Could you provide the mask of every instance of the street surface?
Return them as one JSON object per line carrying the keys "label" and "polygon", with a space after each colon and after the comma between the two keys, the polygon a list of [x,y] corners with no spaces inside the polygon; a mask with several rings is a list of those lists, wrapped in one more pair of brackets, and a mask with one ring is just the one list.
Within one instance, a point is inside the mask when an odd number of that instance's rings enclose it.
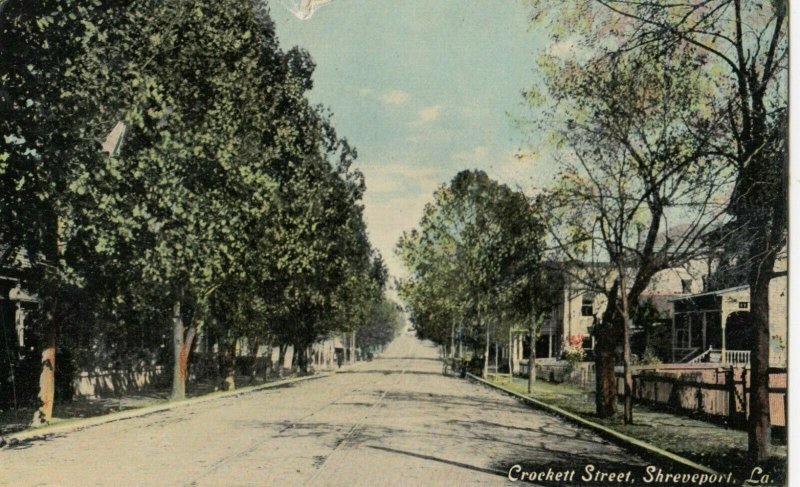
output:
{"label": "street surface", "polygon": [[231,398],[217,400],[96,427],[0,450],[0,484],[13,486],[46,485],[90,486],[165,485],[230,486],[309,485],[510,485],[507,475],[511,465],[522,464],[529,470],[577,469],[579,477],[588,463],[621,472],[643,462],[634,455],[608,443],[592,433],[525,406],[510,397],[466,381],[443,376],[435,347],[404,334],[388,347],[381,358],[353,366],[329,377]]}

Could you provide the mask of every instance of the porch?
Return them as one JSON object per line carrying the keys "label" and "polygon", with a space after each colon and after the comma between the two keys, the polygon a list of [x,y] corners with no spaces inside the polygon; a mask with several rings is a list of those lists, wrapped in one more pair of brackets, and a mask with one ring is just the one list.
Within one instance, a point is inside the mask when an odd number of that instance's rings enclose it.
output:
{"label": "porch", "polygon": [[[527,370],[530,357],[530,334],[528,328],[515,327],[510,330],[511,356],[512,371],[516,374],[527,374]],[[555,360],[559,355],[561,350],[561,337],[555,325],[549,320],[541,325],[535,345],[535,351],[537,360],[542,359],[551,359]]]}
{"label": "porch", "polygon": [[673,298],[671,302],[673,307],[672,328],[672,363],[715,363],[741,365],[750,363],[749,337],[751,329],[749,313],[749,289],[746,285],[722,290]]}

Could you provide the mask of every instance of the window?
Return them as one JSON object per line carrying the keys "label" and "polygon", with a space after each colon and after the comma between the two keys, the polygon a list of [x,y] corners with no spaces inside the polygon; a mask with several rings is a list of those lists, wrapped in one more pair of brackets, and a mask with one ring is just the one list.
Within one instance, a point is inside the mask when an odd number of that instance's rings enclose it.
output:
{"label": "window", "polygon": [[749,307],[749,302],[746,302],[742,301],[744,302],[739,302],[739,308],[742,309],[748,309]]}
{"label": "window", "polygon": [[690,279],[682,279],[681,281],[682,289],[682,293],[687,294],[691,294],[692,280]]}
{"label": "window", "polygon": [[594,294],[587,293],[582,296],[581,316],[594,316],[593,304],[594,298]]}

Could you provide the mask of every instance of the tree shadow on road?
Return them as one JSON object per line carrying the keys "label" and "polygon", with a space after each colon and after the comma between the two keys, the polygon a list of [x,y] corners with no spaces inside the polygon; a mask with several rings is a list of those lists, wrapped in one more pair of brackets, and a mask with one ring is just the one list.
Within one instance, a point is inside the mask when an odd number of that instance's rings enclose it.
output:
{"label": "tree shadow on road", "polygon": [[454,407],[469,407],[481,411],[496,411],[505,413],[516,410],[523,410],[522,406],[508,403],[489,398],[482,398],[457,395],[407,391],[405,392],[389,392],[386,396],[386,401],[399,402],[404,401],[411,402],[434,403],[439,407],[445,406]]}
{"label": "tree shadow on road", "polygon": [[457,425],[475,433],[484,434],[488,440],[499,441],[510,434],[516,434],[523,433],[538,437],[546,437],[554,442],[568,441],[573,442],[585,442],[587,447],[595,447],[599,445],[607,445],[608,442],[587,431],[574,427],[565,427],[565,423],[559,421],[555,418],[544,417],[537,420],[543,424],[535,428],[522,427],[515,425],[510,425],[481,420],[462,420],[456,419],[448,420],[447,424]]}
{"label": "tree shadow on road", "polygon": [[58,438],[62,438],[66,435],[52,433],[50,434],[44,433],[40,436],[37,436],[20,440],[13,439],[2,447],[0,447],[0,452],[4,449],[9,450],[22,450],[30,448],[38,444],[48,442]]}
{"label": "tree shadow on road", "polygon": [[378,361],[389,360],[399,360],[418,361],[422,360],[427,361],[441,362],[440,358],[423,357],[405,356],[380,356],[382,357],[377,357],[373,360],[380,360]]}
{"label": "tree shadow on road", "polygon": [[367,448],[378,450],[390,453],[405,455],[420,459],[427,460],[467,469],[480,472],[494,475],[505,476],[507,472],[500,470],[485,468],[460,462],[445,459],[429,455],[392,448],[374,445],[366,445]]}
{"label": "tree shadow on road", "polygon": [[355,370],[341,371],[336,374],[342,374],[383,375],[427,375],[442,376],[441,372],[435,372],[411,370],[393,370],[376,369],[361,371]]}

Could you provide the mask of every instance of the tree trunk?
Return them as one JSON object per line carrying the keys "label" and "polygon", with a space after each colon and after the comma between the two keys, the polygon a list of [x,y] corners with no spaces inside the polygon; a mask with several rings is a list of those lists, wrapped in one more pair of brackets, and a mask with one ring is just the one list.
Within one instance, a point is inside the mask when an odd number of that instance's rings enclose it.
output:
{"label": "tree trunk", "polygon": [[494,357],[494,361],[495,373],[499,373],[499,348],[498,343],[496,340],[494,343],[494,353],[495,351]]}
{"label": "tree trunk", "polygon": [[277,368],[279,378],[282,378],[284,374],[284,369],[285,359],[288,348],[288,344],[279,344],[279,354]]}
{"label": "tree trunk", "polygon": [[293,350],[292,358],[291,363],[291,370],[292,374],[296,374],[299,369],[299,365],[300,355],[299,348],[296,342],[292,344]]}
{"label": "tree trunk", "polygon": [[514,336],[513,332],[511,328],[509,328],[508,351],[508,355],[507,359],[509,370],[509,375],[513,380],[514,369],[513,367],[515,347],[514,346]]}
{"label": "tree trunk", "polygon": [[[596,377],[596,413],[598,417],[605,418],[613,416],[616,412],[616,379],[614,370],[615,362],[615,343],[607,333],[601,333],[597,335],[596,344],[596,357],[595,361]],[[603,328],[612,328],[608,324]]]}
{"label": "tree trunk", "polygon": [[238,339],[234,338],[230,342],[226,343],[224,347],[220,347],[220,359],[223,378],[219,388],[224,391],[230,391],[235,390],[235,380],[236,358]]}
{"label": "tree trunk", "polygon": [[529,353],[528,384],[528,394],[532,394],[536,378],[535,367],[537,334],[536,331],[536,320],[535,315],[531,318],[529,329],[530,342],[529,347],[530,355]]}
{"label": "tree trunk", "polygon": [[251,365],[250,376],[250,384],[254,383],[256,379],[258,368],[258,363],[259,339],[255,337],[252,344],[250,356]]}
{"label": "tree trunk", "polygon": [[56,342],[58,322],[57,321],[57,302],[52,302],[52,307],[46,318],[47,328],[46,340],[41,355],[41,368],[38,398],[39,406],[33,415],[32,426],[41,426],[49,423],[52,419],[55,396],[55,376],[56,354]]}
{"label": "tree trunk", "polygon": [[[617,337],[619,325],[615,306],[608,304],[603,314],[602,323],[596,323],[594,327],[594,334],[596,339],[595,348],[595,360],[596,390],[595,399],[597,417],[606,418],[616,415],[617,389],[615,371]],[[615,303],[618,297],[619,283],[615,281],[608,295],[608,303]]]}
{"label": "tree trunk", "polygon": [[490,348],[490,326],[488,321],[486,324],[486,335],[485,340],[483,368],[482,373],[482,378],[487,379],[488,377],[489,354]]}
{"label": "tree trunk", "polygon": [[58,327],[60,318],[58,310],[59,306],[58,297],[60,290],[60,265],[61,257],[60,238],[62,231],[62,221],[58,216],[52,215],[52,239],[48,241],[52,246],[49,252],[48,259],[55,269],[55,281],[53,287],[55,294],[48,301],[49,309],[45,317],[47,329],[41,355],[41,369],[39,381],[38,406],[32,418],[32,426],[37,427],[48,423],[52,420],[55,397],[55,375]]}
{"label": "tree trunk", "polygon": [[351,332],[350,337],[350,363],[351,365],[356,363],[356,334],[355,330]]}
{"label": "tree trunk", "polygon": [[186,389],[186,380],[188,373],[188,364],[189,352],[191,348],[195,333],[195,326],[190,326],[188,331],[184,325],[180,300],[178,300],[174,303],[173,310],[173,350],[174,354],[173,365],[173,378],[172,385],[171,400],[181,400],[185,399]]}
{"label": "tree trunk", "polygon": [[297,362],[298,368],[300,373],[304,374],[308,374],[308,363],[306,351],[307,346],[301,345],[296,346]]}
{"label": "tree trunk", "polygon": [[453,359],[455,358],[455,324],[454,320],[451,324],[451,330],[450,351],[450,358]]}
{"label": "tree trunk", "polygon": [[748,426],[748,452],[752,463],[761,463],[768,459],[771,436],[771,429],[769,395],[769,343],[770,339],[769,320],[769,277],[762,271],[751,284],[750,293],[753,333],[750,376],[750,392]]}
{"label": "tree trunk", "polygon": [[273,366],[274,366],[272,357],[273,353],[273,344],[272,339],[269,339],[266,346],[267,350],[265,372],[265,381],[270,379],[273,370]]}
{"label": "tree trunk", "polygon": [[[624,424],[633,424],[632,399],[632,376],[630,360],[631,359],[630,342],[630,329],[628,307],[628,298],[626,292],[624,272],[620,272],[620,293],[622,304],[621,315],[622,313],[623,349],[624,389]],[[615,387],[616,385],[616,376],[615,378]]]}

